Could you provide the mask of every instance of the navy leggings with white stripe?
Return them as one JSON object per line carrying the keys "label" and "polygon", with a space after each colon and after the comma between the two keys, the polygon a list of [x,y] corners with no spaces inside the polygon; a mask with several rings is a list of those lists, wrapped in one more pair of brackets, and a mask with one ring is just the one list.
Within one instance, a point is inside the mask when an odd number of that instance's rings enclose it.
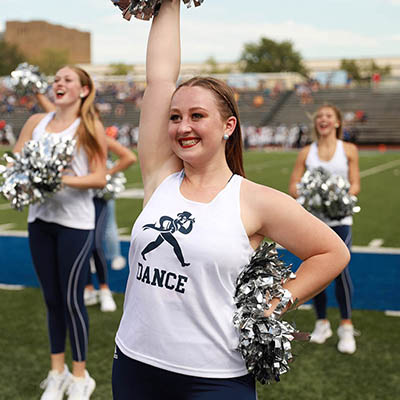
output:
{"label": "navy leggings with white stripe", "polygon": [[86,357],[88,341],[88,316],[83,300],[83,292],[87,280],[89,263],[88,258],[91,252],[93,241],[93,231],[69,228],[55,223],[50,223],[38,219],[28,224],[29,242],[34,265],[44,296],[47,308],[48,328],[52,354],[65,353],[66,332],[68,328],[72,352],[73,361],[85,361]]}
{"label": "navy leggings with white stripe", "polygon": [[[108,283],[107,268],[107,264],[104,252],[103,246],[103,242],[105,233],[107,210],[107,201],[101,198],[94,197],[93,201],[95,206],[95,225],[94,238],[93,257],[99,284],[103,284]],[[88,280],[87,284],[92,284],[92,279],[90,270],[89,268],[88,275]]]}
{"label": "navy leggings with white stripe", "polygon": [[[351,319],[352,313],[352,298],[353,288],[348,265],[335,280],[335,292],[341,316],[341,319]],[[318,319],[326,319],[327,301],[326,291],[324,290],[313,299],[316,312]],[[340,237],[345,243],[349,250],[351,249],[352,237],[351,226],[345,225],[332,227],[332,228]]]}

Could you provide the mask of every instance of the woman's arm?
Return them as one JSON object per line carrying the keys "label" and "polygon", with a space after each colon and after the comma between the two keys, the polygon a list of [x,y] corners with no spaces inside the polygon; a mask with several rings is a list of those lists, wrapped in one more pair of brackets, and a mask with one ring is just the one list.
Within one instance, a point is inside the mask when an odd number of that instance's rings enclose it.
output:
{"label": "woman's arm", "polygon": [[63,184],[74,188],[81,189],[98,188],[102,188],[107,184],[106,177],[106,156],[107,150],[105,130],[102,124],[99,120],[96,120],[95,125],[96,134],[101,148],[101,154],[97,155],[90,160],[90,174],[83,176],[79,176],[63,175],[62,180]]}
{"label": "woman's arm", "polygon": [[297,184],[300,182],[306,168],[305,163],[310,147],[306,145],[299,153],[294,166],[291,176],[289,186],[289,193],[293,198],[297,198],[298,197]]}
{"label": "woman's arm", "polygon": [[48,99],[48,97],[43,94],[39,93],[36,93],[35,95],[38,102],[45,112],[51,112],[56,110],[56,106]]}
{"label": "woman's arm", "polygon": [[241,201],[242,219],[250,239],[256,237],[260,239],[266,237],[281,245],[303,261],[296,273],[296,279],[289,281],[285,286],[292,294],[294,299],[298,299],[300,304],[307,301],[325,288],[345,267],[349,263],[350,255],[348,249],[338,235],[325,224],[309,213],[293,199],[287,195],[273,189],[244,180],[242,184],[241,195]]}
{"label": "woman's arm", "polygon": [[171,149],[167,132],[168,130],[170,103],[172,95],[175,89],[180,69],[180,0],[163,1],[159,13],[153,20],[148,41],[146,63],[146,78],[147,84],[142,103],[139,130],[138,152],[145,194],[144,203],[148,200],[153,192],[165,177],[182,168],[182,163],[174,154]]}
{"label": "woman's arm", "polygon": [[131,165],[137,161],[136,155],[129,149],[122,145],[116,140],[108,136],[106,136],[107,149],[116,155],[118,158],[116,162],[112,168],[107,170],[108,175],[112,175],[118,172],[127,169]]}
{"label": "woman's arm", "polygon": [[27,120],[22,129],[15,145],[13,148],[13,153],[19,153],[22,149],[25,143],[28,141],[32,139],[32,135],[33,131],[41,119],[45,117],[45,114],[34,114]]}
{"label": "woman's arm", "polygon": [[356,196],[360,193],[360,181],[359,162],[358,149],[353,143],[349,143],[345,142],[344,145],[345,152],[348,160],[348,166],[349,170],[348,174],[350,185],[349,194]]}

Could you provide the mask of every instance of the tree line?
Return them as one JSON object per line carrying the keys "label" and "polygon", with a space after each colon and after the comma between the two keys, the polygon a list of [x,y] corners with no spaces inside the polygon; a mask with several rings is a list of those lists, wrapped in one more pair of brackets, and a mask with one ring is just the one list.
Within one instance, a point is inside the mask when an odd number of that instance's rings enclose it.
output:
{"label": "tree line", "polygon": [[[239,68],[242,72],[265,73],[271,72],[275,73],[282,72],[295,72],[299,73],[305,77],[309,77],[309,72],[305,66],[303,58],[300,53],[294,47],[293,42],[286,40],[279,42],[265,37],[261,37],[258,42],[250,42],[245,44],[238,62]],[[69,63],[68,51],[56,49],[45,49],[37,57],[30,59],[25,57],[18,47],[3,40],[0,40],[0,76],[5,76],[10,74],[16,67],[20,63],[26,61],[39,67],[41,72],[47,75],[52,75],[61,67]],[[351,79],[357,82],[361,82],[370,78],[375,72],[383,76],[390,75],[391,71],[390,66],[379,67],[373,59],[362,62],[351,59],[342,59],[340,69],[346,71]],[[133,66],[122,63],[110,64],[111,75],[124,75],[134,70]],[[217,61],[213,57],[209,57],[205,62],[207,69],[210,73],[229,73],[229,70],[220,68]]]}

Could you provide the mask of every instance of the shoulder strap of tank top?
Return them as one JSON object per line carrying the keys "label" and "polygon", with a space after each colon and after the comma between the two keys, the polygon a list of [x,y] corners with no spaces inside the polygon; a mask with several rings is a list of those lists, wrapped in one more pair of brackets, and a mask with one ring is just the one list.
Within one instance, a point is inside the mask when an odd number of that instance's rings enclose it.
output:
{"label": "shoulder strap of tank top", "polygon": [[43,128],[44,131],[44,129],[53,117],[55,113],[54,111],[46,114],[37,124],[33,129],[32,132],[35,132],[36,128],[37,129]]}

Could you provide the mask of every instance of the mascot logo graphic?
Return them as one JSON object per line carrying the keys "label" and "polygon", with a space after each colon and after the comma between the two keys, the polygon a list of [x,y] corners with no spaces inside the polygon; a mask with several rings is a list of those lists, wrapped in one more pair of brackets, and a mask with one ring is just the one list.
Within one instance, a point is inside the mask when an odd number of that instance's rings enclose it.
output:
{"label": "mascot logo graphic", "polygon": [[173,235],[175,232],[179,232],[183,234],[188,234],[192,231],[195,220],[194,218],[189,218],[193,215],[189,212],[185,211],[177,214],[176,220],[168,216],[162,216],[159,221],[159,227],[155,224],[147,224],[143,226],[143,230],[150,229],[160,232],[157,238],[146,246],[141,253],[144,260],[146,260],[145,255],[160,246],[164,241],[171,245],[176,256],[183,267],[189,266],[190,263],[185,262],[183,254],[178,242]]}

